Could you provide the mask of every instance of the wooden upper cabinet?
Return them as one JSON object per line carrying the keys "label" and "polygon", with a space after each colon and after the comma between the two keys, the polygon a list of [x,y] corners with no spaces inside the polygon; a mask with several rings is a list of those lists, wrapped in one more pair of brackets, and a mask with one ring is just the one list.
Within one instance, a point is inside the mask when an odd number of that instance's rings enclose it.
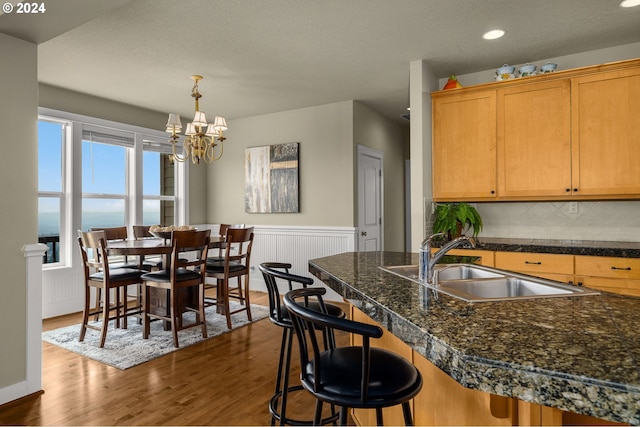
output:
{"label": "wooden upper cabinet", "polygon": [[609,196],[640,197],[640,67],[621,70],[599,73],[571,79],[572,88],[573,152],[573,184],[579,196]]}
{"label": "wooden upper cabinet", "polygon": [[491,200],[496,198],[496,170],[495,166],[496,146],[496,90],[488,90],[433,98],[433,147],[432,172],[434,200]]}
{"label": "wooden upper cabinet", "polygon": [[552,81],[513,87],[497,90],[497,151],[498,195],[504,197],[566,196],[571,194],[571,89],[569,80],[556,80]]}
{"label": "wooden upper cabinet", "polygon": [[640,59],[636,59],[487,84],[433,93],[433,147],[433,196],[436,201],[547,200],[590,199],[636,199],[640,198],[640,79]]}

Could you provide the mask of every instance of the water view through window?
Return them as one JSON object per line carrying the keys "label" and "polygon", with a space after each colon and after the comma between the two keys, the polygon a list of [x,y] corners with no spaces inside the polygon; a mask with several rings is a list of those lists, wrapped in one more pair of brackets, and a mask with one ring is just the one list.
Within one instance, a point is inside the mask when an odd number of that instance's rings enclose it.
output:
{"label": "water view through window", "polygon": [[[41,118],[38,122],[38,175],[39,179],[38,228],[39,242],[47,244],[48,250],[43,260],[44,263],[64,262],[66,255],[60,251],[67,247],[63,243],[66,238],[76,242],[76,229],[88,230],[94,227],[117,227],[126,225],[137,203],[128,191],[131,181],[142,180],[143,194],[138,196],[143,211],[135,215],[143,225],[174,225],[175,177],[174,164],[162,142],[158,143],[150,136],[144,135],[142,167],[142,172],[136,177],[132,169],[136,133],[88,126],[76,122]],[[80,174],[82,194],[73,194],[73,188],[64,188],[64,182],[70,178],[71,171],[65,161],[65,149],[72,149],[70,126],[83,126],[81,152],[74,152],[72,156],[81,155],[81,171],[75,171],[75,180]],[[81,204],[81,218],[71,218],[72,212],[65,211],[65,206]]]}

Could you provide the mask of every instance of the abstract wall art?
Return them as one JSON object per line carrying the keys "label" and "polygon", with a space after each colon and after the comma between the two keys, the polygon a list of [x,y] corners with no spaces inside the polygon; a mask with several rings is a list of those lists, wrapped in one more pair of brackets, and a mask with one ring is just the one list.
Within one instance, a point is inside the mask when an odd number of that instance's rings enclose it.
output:
{"label": "abstract wall art", "polygon": [[274,145],[249,148],[245,149],[245,212],[250,213],[299,213],[299,143],[286,143]]}

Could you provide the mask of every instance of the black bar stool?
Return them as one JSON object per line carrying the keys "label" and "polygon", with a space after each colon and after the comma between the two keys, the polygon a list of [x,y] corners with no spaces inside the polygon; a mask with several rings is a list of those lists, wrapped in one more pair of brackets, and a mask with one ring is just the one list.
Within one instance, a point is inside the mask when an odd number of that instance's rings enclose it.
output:
{"label": "black bar stool", "polygon": [[[314,283],[313,279],[307,277],[290,274],[291,263],[265,262],[258,267],[262,273],[267,287],[269,300],[269,317],[271,322],[283,329],[278,368],[274,394],[269,403],[269,409],[272,416],[271,421],[272,427],[278,419],[281,425],[287,424],[294,425],[312,425],[314,421],[288,418],[286,412],[288,393],[304,389],[300,384],[289,386],[291,354],[294,333],[293,326],[288,310],[282,305],[277,280],[281,279],[287,282],[289,292],[294,289],[294,284],[305,288]],[[345,318],[345,313],[339,306],[332,304],[325,304],[330,315],[341,318]],[[320,420],[321,425],[337,421],[338,413],[332,409],[331,414],[324,419]],[[311,310],[320,310],[320,306],[315,302],[308,305]]]}
{"label": "black bar stool", "polygon": [[[317,402],[314,422],[319,423],[322,409],[322,402],[340,406],[340,425],[346,425],[348,408],[375,408],[378,425],[382,425],[382,408],[398,405],[402,405],[405,424],[412,425],[413,421],[409,402],[422,388],[422,376],[414,365],[397,354],[383,349],[370,347],[370,338],[380,338],[384,332],[380,327],[350,320],[329,316],[321,296],[327,291],[323,287],[291,290],[284,297],[284,305],[289,311],[300,349],[301,369],[301,381],[304,388],[317,398]],[[362,336],[362,346],[336,347],[333,333],[334,329]],[[316,331],[322,330],[329,343],[329,348],[322,351],[319,346]],[[313,301],[320,305],[321,311],[312,310],[304,304]]]}

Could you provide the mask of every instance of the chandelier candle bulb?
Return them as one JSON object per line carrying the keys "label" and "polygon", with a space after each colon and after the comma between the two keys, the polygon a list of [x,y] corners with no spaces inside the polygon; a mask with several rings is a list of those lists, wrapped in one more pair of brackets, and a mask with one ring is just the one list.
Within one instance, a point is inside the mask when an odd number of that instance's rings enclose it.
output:
{"label": "chandelier candle bulb", "polygon": [[[223,135],[223,131],[228,129],[224,116],[215,116],[213,123],[207,124],[205,112],[199,110],[199,100],[202,96],[199,92],[198,83],[203,77],[198,75],[194,75],[190,77],[194,82],[191,95],[195,100],[195,112],[193,121],[186,126],[182,153],[178,153],[177,145],[180,139],[179,133],[182,131],[182,125],[179,114],[170,113],[166,126],[166,132],[170,134],[170,141],[172,145],[172,159],[183,162],[190,158],[193,164],[199,164],[201,159],[206,163],[210,163],[221,158],[223,153],[223,143],[226,138]],[[215,149],[219,146],[218,150]]]}
{"label": "chandelier candle bulb", "polygon": [[198,134],[197,133],[196,130],[196,125],[193,123],[188,123],[187,126],[185,133],[185,135],[189,135],[189,136]]}
{"label": "chandelier candle bulb", "polygon": [[174,128],[178,133],[182,129],[182,125],[179,114],[170,113],[172,114],[169,114],[169,118],[167,124],[167,132],[171,132]]}

